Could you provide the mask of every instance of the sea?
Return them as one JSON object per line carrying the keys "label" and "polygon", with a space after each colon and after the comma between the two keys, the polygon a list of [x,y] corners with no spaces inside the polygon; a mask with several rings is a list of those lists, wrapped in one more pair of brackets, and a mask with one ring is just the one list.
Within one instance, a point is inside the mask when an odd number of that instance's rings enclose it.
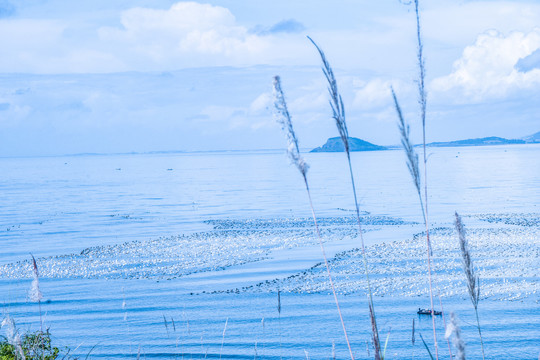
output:
{"label": "sea", "polygon": [[[350,155],[360,209],[362,238],[357,222],[348,163],[343,153],[303,153],[310,166],[307,177],[321,239],[317,236],[304,181],[283,150],[132,154],[89,154],[49,157],[0,158],[0,299],[3,317],[13,318],[20,334],[47,328],[62,353],[82,359],[335,359],[371,359],[375,357],[368,303],[368,291],[361,248],[364,241],[381,347],[386,359],[456,358],[456,334],[445,330],[459,327],[468,360],[483,358],[476,317],[467,288],[454,221],[458,212],[466,228],[472,261],[480,282],[478,314],[486,359],[538,359],[540,354],[540,144],[495,146],[427,148],[427,210],[432,249],[433,289],[430,296],[426,233],[419,199],[401,150],[355,152]],[[350,346],[349,351],[320,246],[327,256]],[[32,257],[37,261],[41,302],[32,302],[29,293],[34,276]],[[444,316],[435,316],[436,337],[431,316],[417,314],[418,308],[431,308],[431,299]]]}

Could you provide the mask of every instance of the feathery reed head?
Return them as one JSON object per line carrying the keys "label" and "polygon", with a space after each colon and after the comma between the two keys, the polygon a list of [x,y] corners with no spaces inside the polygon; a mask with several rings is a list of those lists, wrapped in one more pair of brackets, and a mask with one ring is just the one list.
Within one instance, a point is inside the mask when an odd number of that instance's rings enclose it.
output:
{"label": "feathery reed head", "polygon": [[30,301],[35,302],[40,302],[43,297],[39,287],[39,273],[36,261],[33,255],[30,256],[32,256],[33,268],[33,278],[29,292],[29,295]]}
{"label": "feathery reed head", "polygon": [[10,345],[14,346],[16,351],[16,359],[19,360],[21,359],[24,360],[25,358],[24,352],[22,348],[22,342],[21,337],[16,327],[14,319],[8,313],[3,320],[0,327],[7,327],[6,331],[7,341]]}
{"label": "feathery reed head", "polygon": [[447,327],[445,333],[445,339],[452,337],[452,343],[457,351],[456,358],[459,360],[465,360],[465,344],[461,336],[461,331],[459,326],[457,322],[457,319],[453,311],[450,315],[450,322]]}
{"label": "feathery reed head", "polygon": [[330,96],[330,100],[329,102],[332,109],[334,119],[339,132],[339,134],[343,142],[345,150],[348,156],[350,155],[350,149],[348,137],[348,131],[345,119],[345,112],[342,98],[338,90],[337,83],[332,69],[324,53],[311,37],[307,36],[310,41],[316,48],[319,53],[323,64],[322,69],[328,83],[328,91]]}
{"label": "feathery reed head", "polygon": [[16,337],[18,332],[16,328],[15,323],[12,317],[8,314],[9,315],[6,315],[1,324],[1,327],[7,327],[6,332],[7,339],[8,343],[13,344],[16,339]]}
{"label": "feathery reed head", "polygon": [[464,272],[466,276],[469,295],[475,309],[477,308],[480,296],[480,289],[479,276],[475,272],[470,253],[468,242],[466,237],[466,233],[461,218],[457,212],[455,212],[455,226],[458,234],[460,247],[462,256]]}
{"label": "feathery reed head", "polygon": [[407,157],[407,166],[411,175],[413,182],[418,193],[420,194],[421,192],[420,175],[418,159],[418,155],[414,149],[414,147],[410,139],[410,130],[409,126],[405,121],[402,112],[401,108],[398,101],[393,87],[391,87],[391,91],[394,102],[395,107],[398,117],[398,125],[401,137],[401,143],[404,149],[405,153]]}
{"label": "feathery reed head", "polygon": [[285,132],[288,140],[288,147],[287,151],[292,163],[296,166],[304,178],[306,178],[309,166],[300,154],[297,138],[294,131],[291,119],[281,86],[281,81],[279,76],[275,76],[273,82],[274,114],[275,118]]}

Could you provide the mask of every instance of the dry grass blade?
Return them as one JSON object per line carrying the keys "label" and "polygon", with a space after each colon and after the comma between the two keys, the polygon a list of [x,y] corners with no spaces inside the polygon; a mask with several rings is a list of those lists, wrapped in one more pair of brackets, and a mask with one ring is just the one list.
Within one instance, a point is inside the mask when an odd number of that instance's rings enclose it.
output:
{"label": "dry grass blade", "polygon": [[429,355],[431,360],[434,360],[433,356],[430,350],[421,333],[419,333],[419,335],[421,339],[423,344],[427,351]]}

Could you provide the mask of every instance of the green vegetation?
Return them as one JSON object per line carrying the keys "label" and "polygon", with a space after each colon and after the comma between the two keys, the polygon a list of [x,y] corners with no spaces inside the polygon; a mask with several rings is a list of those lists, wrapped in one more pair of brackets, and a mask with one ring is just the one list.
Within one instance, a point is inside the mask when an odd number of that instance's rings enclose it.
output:
{"label": "green vegetation", "polygon": [[[0,360],[15,360],[19,359],[34,360],[52,360],[56,359],[62,354],[58,347],[52,345],[51,336],[50,332],[48,330],[45,332],[38,331],[24,334],[20,340],[20,343],[14,342],[9,342],[6,337],[0,337]],[[67,358],[70,349],[67,349],[66,354],[63,355],[63,358]]]}

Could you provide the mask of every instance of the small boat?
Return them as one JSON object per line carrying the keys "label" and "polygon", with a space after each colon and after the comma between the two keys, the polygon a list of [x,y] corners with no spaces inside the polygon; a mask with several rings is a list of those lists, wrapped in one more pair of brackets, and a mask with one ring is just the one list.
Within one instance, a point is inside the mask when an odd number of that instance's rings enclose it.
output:
{"label": "small boat", "polygon": [[[422,315],[431,315],[431,310],[427,309],[424,309],[418,308],[417,314]],[[437,315],[442,315],[442,313],[443,312],[434,310],[433,313],[434,315],[439,316]]]}

